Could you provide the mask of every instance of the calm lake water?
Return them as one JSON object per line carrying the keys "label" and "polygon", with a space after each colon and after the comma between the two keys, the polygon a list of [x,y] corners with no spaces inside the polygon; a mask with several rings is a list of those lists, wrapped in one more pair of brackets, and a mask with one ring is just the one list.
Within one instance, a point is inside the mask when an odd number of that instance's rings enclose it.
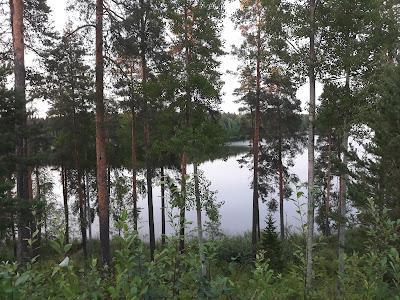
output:
{"label": "calm lake water", "polygon": [[[216,196],[218,201],[224,202],[220,210],[221,218],[221,230],[226,234],[232,235],[245,233],[251,230],[252,214],[252,191],[250,187],[252,179],[252,171],[238,162],[238,161],[244,154],[236,154],[225,159],[219,159],[205,162],[199,165],[199,170],[203,171],[205,176],[211,183],[211,189],[217,192]],[[160,238],[161,230],[161,205],[159,180],[155,180],[153,187],[154,203],[155,235],[157,239]],[[298,229],[300,222],[295,203],[291,200],[285,199],[284,206],[286,227],[287,225],[293,230]],[[290,172],[296,174],[302,183],[307,181],[307,151],[297,156],[294,161],[295,163]],[[139,231],[140,235],[146,237],[148,234],[148,217],[147,200],[146,195],[140,196],[138,205],[141,209],[140,216]],[[58,203],[62,206],[62,195],[58,171],[53,171],[55,187],[54,192]],[[260,201],[260,213],[261,227],[265,227],[265,219],[268,213],[267,205]],[[188,225],[189,229],[195,229],[196,215],[195,210],[186,212],[187,221],[193,223]],[[79,238],[79,235],[77,215],[72,215],[70,222],[75,223],[74,229],[72,233],[74,237]],[[92,226],[92,235],[94,238],[98,237],[98,219],[97,216]],[[174,228],[171,224],[167,224],[167,234],[174,234]],[[278,229],[279,227],[279,210],[273,214]],[[193,165],[188,165],[188,173],[192,175],[193,169]],[[304,205],[306,200],[303,196],[299,201]],[[244,145],[244,142],[234,144],[235,146]],[[122,173],[130,177],[130,173],[126,171]],[[178,211],[174,210],[172,215],[178,215]],[[306,210],[305,204],[302,209],[304,214]],[[294,192],[292,199],[296,197]],[[75,201],[71,197],[70,202]],[[169,175],[174,175],[170,171]],[[178,219],[174,221],[177,223]]]}

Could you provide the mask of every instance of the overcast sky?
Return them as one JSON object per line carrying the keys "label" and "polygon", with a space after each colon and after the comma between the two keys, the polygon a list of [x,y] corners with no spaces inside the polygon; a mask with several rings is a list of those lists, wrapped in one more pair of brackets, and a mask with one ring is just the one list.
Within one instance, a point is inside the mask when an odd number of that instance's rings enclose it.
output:
{"label": "overcast sky", "polygon": [[[221,65],[222,79],[225,83],[222,90],[223,94],[221,109],[226,112],[238,112],[239,104],[234,103],[235,97],[233,94],[234,89],[238,87],[238,79],[233,74],[227,74],[227,71],[235,71],[238,65],[238,62],[234,56],[228,54],[221,58]],[[231,15],[239,6],[239,0],[234,0],[236,1],[226,3],[226,16],[224,20],[224,28],[222,33],[222,37],[224,41],[225,48],[225,52],[229,53],[233,44],[240,44],[241,39],[240,32],[234,29],[234,26],[231,20]],[[48,3],[52,10],[52,18],[57,30],[62,31],[63,28],[67,20],[67,15],[65,11],[67,0],[48,0]],[[306,84],[300,88],[297,95],[302,102],[303,113],[306,109],[309,95],[309,88],[308,84]],[[320,95],[322,89],[321,85],[317,85],[317,96]],[[43,110],[48,105],[42,104]]]}

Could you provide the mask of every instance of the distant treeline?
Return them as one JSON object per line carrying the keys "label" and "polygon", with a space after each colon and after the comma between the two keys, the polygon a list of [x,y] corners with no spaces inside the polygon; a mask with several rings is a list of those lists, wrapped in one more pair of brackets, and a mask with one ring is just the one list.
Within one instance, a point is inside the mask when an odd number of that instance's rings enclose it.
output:
{"label": "distant treeline", "polygon": [[[247,140],[251,139],[253,134],[252,131],[252,124],[251,115],[242,113],[222,113],[219,120],[219,124],[222,128],[228,141],[240,141]],[[301,114],[301,131],[306,135],[306,130],[308,126],[308,114]]]}

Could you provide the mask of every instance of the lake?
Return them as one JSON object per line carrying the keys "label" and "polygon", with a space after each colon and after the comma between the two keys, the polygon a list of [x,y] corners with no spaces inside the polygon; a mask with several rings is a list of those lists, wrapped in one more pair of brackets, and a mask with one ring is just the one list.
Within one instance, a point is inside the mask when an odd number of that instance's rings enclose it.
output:
{"label": "lake", "polygon": [[[244,154],[236,154],[224,159],[219,159],[205,162],[199,165],[199,170],[203,171],[205,176],[211,183],[211,189],[217,192],[216,196],[218,201],[224,202],[220,210],[221,218],[221,229],[223,233],[231,235],[240,234],[251,231],[252,215],[252,191],[250,187],[252,179],[252,171],[245,166],[241,166],[238,160]],[[154,214],[155,229],[156,239],[160,238],[161,230],[161,205],[159,180],[155,180],[153,188]],[[284,206],[285,216],[285,224],[294,230],[298,229],[300,222],[295,202],[285,198]],[[306,182],[307,178],[307,150],[295,158],[293,167],[289,170],[298,176],[301,182]],[[139,227],[139,234],[144,237],[148,235],[148,218],[147,199],[146,195],[141,195],[138,200],[138,205],[141,209]],[[62,197],[61,188],[59,180],[59,172],[53,171],[54,176],[58,176],[54,179],[55,187],[55,195],[57,200],[62,206]],[[265,219],[268,213],[267,205],[260,201],[260,213],[261,227],[265,228]],[[187,221],[194,223],[188,226],[195,229],[196,214],[194,210],[186,212]],[[98,219],[97,216],[92,226],[92,234],[94,238],[98,238]],[[76,224],[72,235],[79,239],[79,231],[77,227],[77,216],[71,216],[71,221]],[[174,233],[173,225],[167,224],[166,230],[168,235]],[[273,214],[278,229],[279,227],[279,210]],[[303,204],[303,213],[306,212],[306,200],[303,196],[299,201]],[[193,169],[193,165],[188,165],[188,173],[192,175]],[[130,178],[130,174],[127,170],[122,173]],[[244,145],[244,142],[234,144],[234,146]],[[173,210],[173,214],[178,214],[177,210]],[[295,193],[292,198],[296,198]],[[71,197],[69,201],[74,201]],[[179,222],[176,218],[175,223]],[[171,171],[168,172],[172,175]]]}

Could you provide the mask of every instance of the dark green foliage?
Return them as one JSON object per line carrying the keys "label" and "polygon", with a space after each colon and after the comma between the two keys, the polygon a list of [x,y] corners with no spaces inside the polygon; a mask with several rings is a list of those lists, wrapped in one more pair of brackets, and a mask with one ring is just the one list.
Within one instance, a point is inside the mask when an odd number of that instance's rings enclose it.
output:
{"label": "dark green foliage", "polygon": [[400,137],[399,133],[400,99],[398,95],[400,90],[399,80],[400,78],[400,68],[394,64],[383,68],[375,75],[374,80],[376,83],[371,87],[372,92],[369,98],[369,104],[363,114],[370,128],[374,133],[371,139],[371,143],[367,145],[367,150],[374,159],[370,159],[366,161],[359,161],[357,170],[359,180],[353,186],[351,191],[357,207],[362,207],[366,205],[365,199],[373,196],[380,208],[391,208],[390,214],[395,218],[400,217],[400,208],[398,198],[400,192],[399,188],[400,176],[398,165],[400,161],[400,156],[399,145]]}
{"label": "dark green foliage", "polygon": [[17,206],[12,196],[12,190],[15,183],[12,175],[15,170],[15,150],[14,146],[15,141],[14,122],[15,122],[14,99],[12,91],[7,88],[7,83],[6,79],[12,70],[6,65],[0,65],[0,213],[0,239],[8,238],[12,238],[12,232],[10,231],[14,224],[14,217],[16,212]]}
{"label": "dark green foliage", "polygon": [[218,242],[219,245],[217,249],[217,259],[221,262],[234,262],[240,264],[246,265],[251,263],[252,259],[251,246],[251,233],[247,233],[241,236],[223,236]]}
{"label": "dark green foliage", "polygon": [[[53,256],[46,261],[37,262],[33,261],[24,268],[10,263],[0,263],[0,297],[6,299],[13,297],[17,299],[42,299],[46,297],[61,299],[128,299],[136,298],[151,299],[301,299],[304,294],[304,236],[292,235],[285,242],[285,247],[292,249],[290,253],[285,252],[284,263],[279,271],[273,268],[273,259],[280,250],[276,243],[272,250],[271,243],[279,242],[272,219],[269,217],[267,229],[263,232],[270,242],[266,252],[260,252],[254,266],[250,263],[251,257],[250,236],[225,238],[208,244],[207,264],[211,266],[210,272],[206,278],[201,278],[199,270],[196,243],[188,242],[185,254],[180,254],[177,247],[179,240],[175,237],[168,237],[166,247],[157,251],[154,263],[147,260],[146,245],[141,242],[136,233],[129,232],[126,222],[128,215],[123,211],[115,227],[121,230],[122,235],[113,239],[114,261],[112,272],[99,266],[95,258],[82,270],[79,266],[79,258],[73,245],[66,245],[62,235],[51,242]],[[347,249],[346,272],[342,278],[345,288],[345,299],[395,299],[400,291],[400,277],[398,248],[399,244],[398,221],[391,220],[387,211],[380,212],[374,203],[370,201],[367,209],[362,211],[371,222],[362,225],[362,229],[367,233],[369,240],[362,242],[356,247],[364,252]],[[335,277],[336,271],[335,241],[317,236],[314,269],[318,281],[310,293],[314,299],[333,299],[337,298]]]}
{"label": "dark green foliage", "polygon": [[222,113],[219,119],[219,123],[223,129],[227,139],[230,141],[241,141],[250,139],[251,131],[251,122],[248,117],[248,115],[240,114],[226,113]]}
{"label": "dark green foliage", "polygon": [[266,227],[263,231],[261,235],[260,248],[263,252],[264,258],[268,260],[269,265],[271,269],[277,272],[281,272],[283,268],[283,260],[282,243],[280,240],[276,231],[276,226],[271,214],[267,218],[266,223]]}

